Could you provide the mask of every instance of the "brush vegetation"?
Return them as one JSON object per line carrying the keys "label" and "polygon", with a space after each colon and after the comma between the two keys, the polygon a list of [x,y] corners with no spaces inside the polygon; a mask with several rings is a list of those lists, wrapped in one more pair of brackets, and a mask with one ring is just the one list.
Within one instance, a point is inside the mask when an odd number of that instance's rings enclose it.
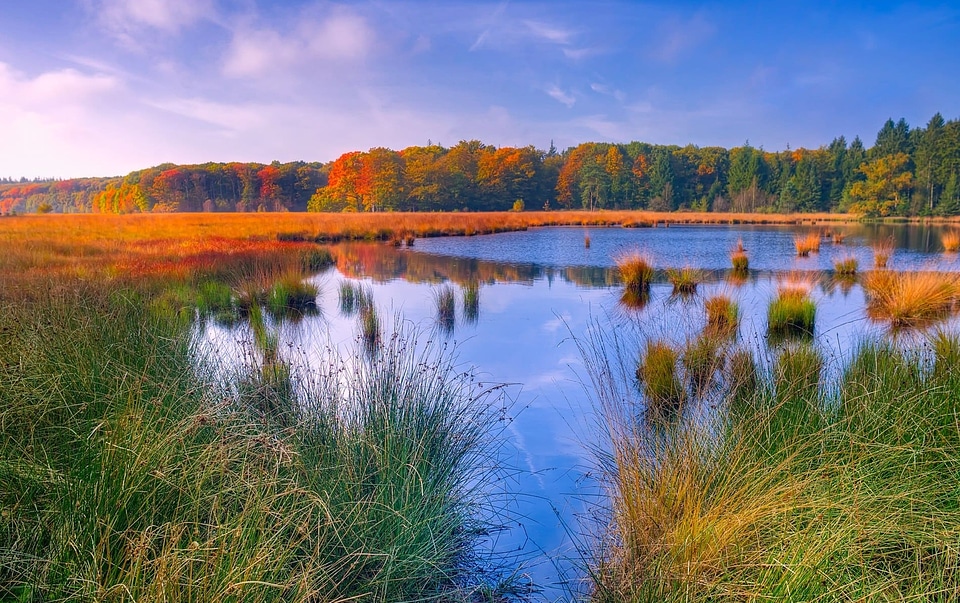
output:
{"label": "brush vegetation", "polygon": [[896,328],[920,326],[946,317],[954,308],[960,292],[960,281],[955,273],[927,272],[899,272],[880,270],[866,273],[861,280],[867,297],[867,313],[872,319],[885,322]]}

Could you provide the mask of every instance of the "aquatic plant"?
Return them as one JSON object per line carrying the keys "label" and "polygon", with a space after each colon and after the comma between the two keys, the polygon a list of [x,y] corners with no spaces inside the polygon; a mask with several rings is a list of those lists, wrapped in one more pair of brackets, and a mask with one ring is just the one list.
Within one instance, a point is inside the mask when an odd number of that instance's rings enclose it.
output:
{"label": "aquatic plant", "polygon": [[648,290],[654,275],[654,270],[652,264],[648,257],[637,251],[628,251],[617,254],[614,259],[621,280],[628,291],[638,294]]}
{"label": "aquatic plant", "polygon": [[731,260],[734,273],[743,274],[749,271],[749,260],[741,237],[737,242],[736,246],[731,253]]}
{"label": "aquatic plant", "polygon": [[319,289],[315,284],[305,281],[299,273],[289,273],[279,278],[271,287],[266,296],[266,307],[274,316],[282,316],[292,311],[301,314],[317,310],[316,299],[319,293]]}
{"label": "aquatic plant", "polygon": [[714,334],[725,335],[735,333],[739,324],[739,305],[729,297],[722,294],[717,294],[705,300],[704,304],[706,315],[706,321],[707,329]]}
{"label": "aquatic plant", "polygon": [[470,280],[462,286],[463,317],[465,322],[470,323],[476,323],[479,317],[480,299],[480,284],[478,280]]}
{"label": "aquatic plant", "polygon": [[589,249],[591,245],[591,239],[589,235],[590,234],[585,234],[584,237],[584,244],[585,248]]}
{"label": "aquatic plant", "polygon": [[798,256],[803,257],[809,256],[810,252],[819,252],[821,243],[820,233],[812,232],[805,235],[796,235],[794,238],[794,242],[796,250]]}
{"label": "aquatic plant", "polygon": [[820,380],[820,376],[823,366],[823,357],[815,347],[809,344],[803,344],[785,347],[779,353],[773,365],[773,386],[779,397],[798,396],[811,396],[815,397]]}
{"label": "aquatic plant", "polygon": [[681,359],[687,378],[696,393],[701,394],[708,390],[718,369],[724,364],[724,358],[720,351],[720,342],[718,338],[709,334],[704,334],[687,341]]}
{"label": "aquatic plant", "polygon": [[853,255],[845,255],[835,262],[834,266],[836,275],[839,276],[851,277],[856,275],[858,267],[858,261]]}
{"label": "aquatic plant", "polygon": [[368,352],[374,352],[377,348],[381,341],[381,334],[382,328],[380,319],[375,305],[371,300],[360,305],[357,313],[360,332],[360,338]]}
{"label": "aquatic plant", "polygon": [[677,372],[678,354],[676,350],[666,342],[661,340],[653,340],[647,342],[644,353],[636,369],[636,378],[646,396],[649,408],[675,408],[680,405],[686,396],[685,390]]}
{"label": "aquatic plant", "polygon": [[876,242],[873,247],[874,261],[875,268],[880,269],[886,268],[890,257],[891,257],[894,251],[894,240],[890,237]]}
{"label": "aquatic plant", "polygon": [[867,297],[867,313],[872,319],[885,321],[895,328],[916,326],[945,317],[953,307],[960,294],[960,281],[955,273],[929,272],[898,272],[880,270],[869,272],[862,277],[861,281]]}
{"label": "aquatic plant", "polygon": [[304,252],[301,261],[304,272],[309,274],[319,272],[328,268],[332,267],[335,263],[334,257],[328,248],[323,247],[312,248]]}
{"label": "aquatic plant", "polygon": [[759,381],[759,377],[756,362],[751,351],[744,349],[736,349],[729,357],[729,366],[725,376],[728,391],[732,401],[739,401],[750,397],[755,394]]}
{"label": "aquatic plant", "polygon": [[678,295],[689,295],[695,292],[698,285],[703,279],[703,273],[699,270],[688,266],[681,269],[668,268],[666,272],[668,279],[673,286],[673,294]]}
{"label": "aquatic plant", "polygon": [[930,343],[934,353],[933,377],[942,380],[954,379],[960,381],[960,375],[958,369],[960,365],[960,335],[942,330],[937,330],[930,338]]}
{"label": "aquatic plant", "polygon": [[838,230],[833,232],[831,237],[833,244],[838,245],[843,244],[846,236],[844,232]]}
{"label": "aquatic plant", "polygon": [[454,289],[451,285],[447,284],[433,291],[433,295],[436,308],[437,323],[443,331],[448,332],[453,330],[455,323],[456,293]]}
{"label": "aquatic plant", "polygon": [[947,230],[941,234],[941,242],[945,252],[954,253],[960,250],[960,231],[956,230]]}
{"label": "aquatic plant", "polygon": [[772,336],[777,338],[797,335],[809,337],[813,336],[816,312],[816,305],[810,296],[813,284],[799,279],[788,279],[779,285],[776,296],[771,302],[768,308],[768,333]]}

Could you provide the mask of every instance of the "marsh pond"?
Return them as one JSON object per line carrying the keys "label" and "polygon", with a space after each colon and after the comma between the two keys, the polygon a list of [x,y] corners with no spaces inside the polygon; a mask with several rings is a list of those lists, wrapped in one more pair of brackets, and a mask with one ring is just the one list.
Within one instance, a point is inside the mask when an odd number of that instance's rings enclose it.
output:
{"label": "marsh pond", "polygon": [[[769,329],[768,305],[785,286],[802,287],[817,308],[812,328],[798,337],[816,347],[824,358],[822,382],[827,388],[862,342],[883,339],[909,348],[922,348],[931,329],[956,329],[956,313],[949,312],[917,329],[901,328],[871,314],[861,276],[874,269],[876,248],[888,246],[890,270],[948,273],[960,270],[960,257],[944,252],[940,238],[947,229],[936,225],[672,225],[668,228],[548,227],[482,236],[418,239],[410,245],[344,244],[334,248],[336,268],[310,277],[319,288],[316,311],[299,319],[276,323],[281,353],[307,360],[329,346],[352,346],[362,337],[355,308],[344,294],[368,295],[378,310],[385,335],[400,325],[412,325],[425,337],[450,347],[463,370],[472,370],[479,381],[503,385],[501,461],[511,468],[504,476],[512,513],[490,546],[520,556],[528,573],[549,596],[577,578],[577,546],[590,546],[591,529],[603,521],[603,487],[593,478],[606,438],[596,396],[596,360],[589,355],[619,353],[618,364],[635,368],[646,341],[657,339],[681,350],[707,328],[705,303],[720,295],[736,304],[738,319],[723,345],[749,351],[763,371],[794,338],[774,336]],[[209,351],[226,359],[241,357],[252,336],[249,324],[199,323],[197,332]],[[652,283],[641,299],[626,300],[615,259],[638,251],[654,268]],[[680,412],[684,421],[718,412],[716,379],[708,378],[706,387],[688,396]],[[686,268],[694,272],[696,284],[685,294],[677,293],[670,272]],[[818,236],[820,249],[802,258],[795,249],[798,237]],[[749,271],[737,273],[731,269],[731,250],[742,248],[749,259]],[[846,275],[837,273],[843,261],[859,268]],[[640,388],[634,388],[638,406],[644,405]]]}

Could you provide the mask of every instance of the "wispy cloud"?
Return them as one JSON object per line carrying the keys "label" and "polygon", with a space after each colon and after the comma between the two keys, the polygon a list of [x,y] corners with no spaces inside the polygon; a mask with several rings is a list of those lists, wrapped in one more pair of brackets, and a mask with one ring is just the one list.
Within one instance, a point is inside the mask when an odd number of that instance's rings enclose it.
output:
{"label": "wispy cloud", "polygon": [[216,13],[212,0],[86,0],[85,4],[106,30],[122,44],[131,48],[141,48],[143,39],[138,35],[145,30],[153,30],[172,35],[204,19],[213,19]]}
{"label": "wispy cloud", "polygon": [[625,100],[626,96],[624,92],[620,90],[604,84],[595,82],[590,84],[590,88],[595,92],[602,95],[610,96],[621,102]]}
{"label": "wispy cloud", "polygon": [[568,107],[568,108],[572,108],[576,102],[576,98],[570,94],[564,91],[558,85],[551,85],[545,89],[546,94],[555,100]]}
{"label": "wispy cloud", "polygon": [[573,32],[569,30],[539,21],[528,20],[523,22],[530,34],[537,38],[556,44],[565,45],[570,44],[573,37]]}

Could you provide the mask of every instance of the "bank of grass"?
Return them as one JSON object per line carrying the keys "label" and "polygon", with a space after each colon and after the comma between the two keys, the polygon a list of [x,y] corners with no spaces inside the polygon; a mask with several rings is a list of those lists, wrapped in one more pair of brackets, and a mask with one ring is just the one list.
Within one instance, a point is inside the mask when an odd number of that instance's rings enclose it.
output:
{"label": "bank of grass", "polygon": [[[376,343],[377,354],[349,359],[327,358],[313,378],[297,380],[263,314],[263,283],[309,266],[303,252],[317,246],[274,242],[268,245],[204,251],[206,260],[187,274],[166,269],[166,251],[142,262],[139,277],[114,274],[112,266],[131,260],[120,251],[78,276],[26,249],[3,247],[5,260],[28,268],[0,275],[0,601],[110,600],[269,601],[500,601],[525,590],[522,584],[500,580],[477,556],[476,541],[489,528],[483,520],[501,511],[489,496],[498,465],[494,450],[497,419],[490,391],[478,390],[449,357],[434,354],[402,337]],[[226,380],[224,368],[201,358],[191,342],[190,325],[198,308],[209,314],[237,306],[238,283],[246,283],[254,302],[248,307],[257,347],[239,373]]]}
{"label": "bank of grass", "polygon": [[[754,388],[739,387],[724,398],[725,410],[707,421],[651,424],[630,408],[629,401],[610,387],[598,388],[611,439],[604,465],[610,497],[610,519],[589,564],[594,601],[740,601],[953,600],[960,591],[960,496],[960,431],[957,427],[960,382],[952,374],[935,371],[918,355],[883,344],[862,345],[835,388],[816,388],[823,357],[806,347],[790,348],[776,360],[777,370],[758,376]],[[750,369],[740,383],[756,378]]]}

